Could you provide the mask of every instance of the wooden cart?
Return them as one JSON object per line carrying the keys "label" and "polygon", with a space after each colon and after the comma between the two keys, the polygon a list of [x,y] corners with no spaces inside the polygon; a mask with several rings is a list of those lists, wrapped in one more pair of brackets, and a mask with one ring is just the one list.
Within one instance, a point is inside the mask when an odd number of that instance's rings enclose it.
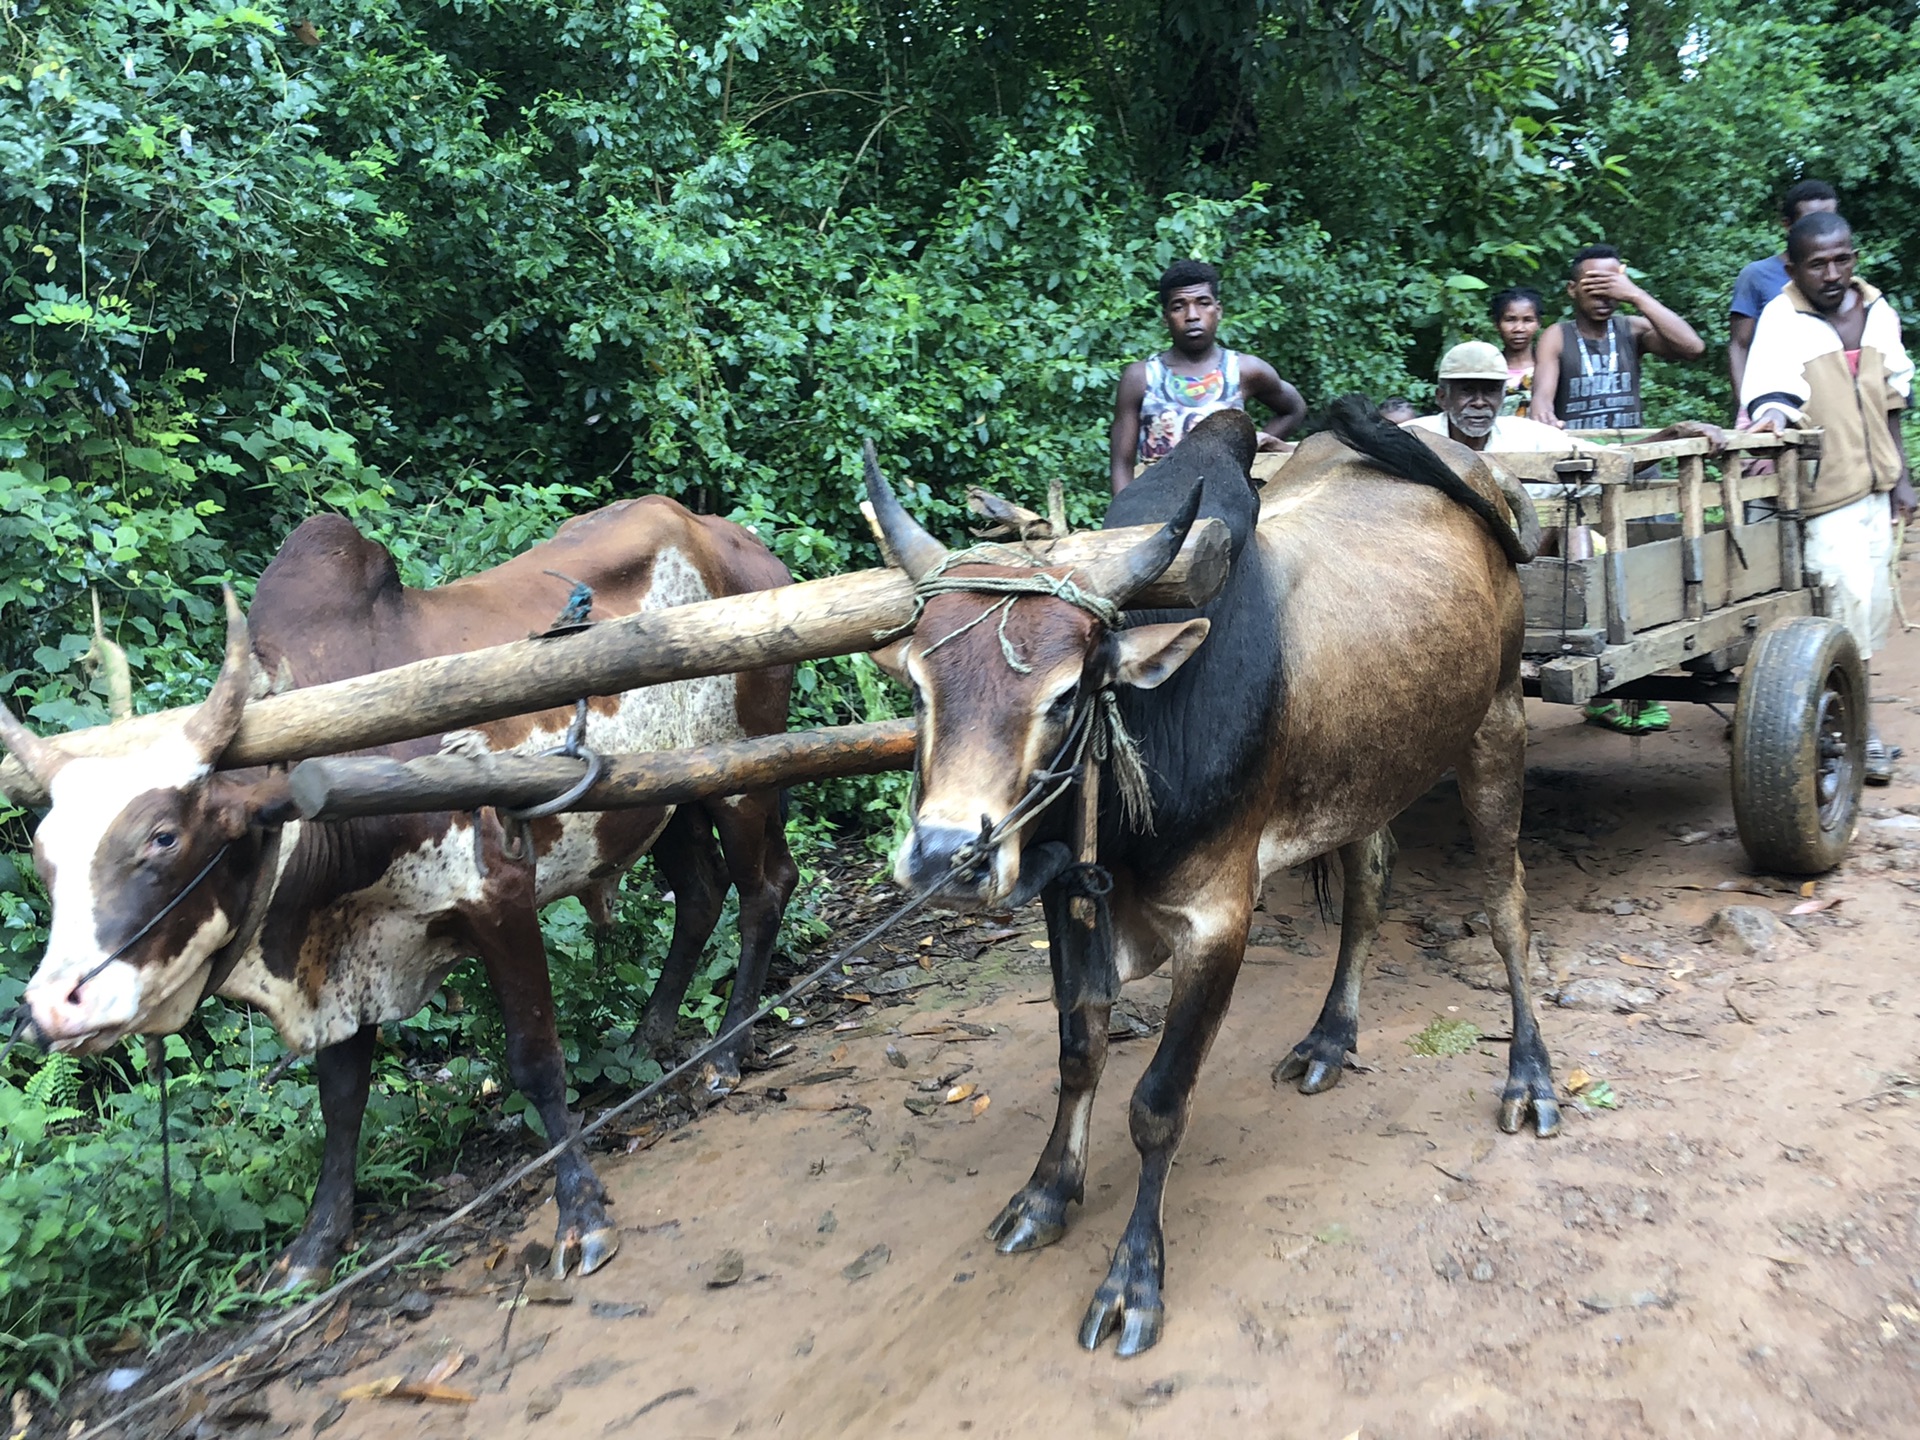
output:
{"label": "wooden cart", "polygon": [[[1819,432],[1730,436],[1724,459],[1709,460],[1704,439],[1634,443],[1643,432],[1602,432],[1585,438],[1620,441],[1601,451],[1489,455],[1533,489],[1548,550],[1567,550],[1567,535],[1588,526],[1596,552],[1589,558],[1544,557],[1520,568],[1526,603],[1526,689],[1547,702],[1581,705],[1600,698],[1732,704],[1732,786],[1738,833],[1754,864],[1764,870],[1805,875],[1826,871],[1842,859],[1858,821],[1868,719],[1865,669],[1850,633],[1825,615],[1824,592],[1804,566],[1799,497],[1817,481]],[[1752,454],[1772,457],[1775,474],[1741,477],[1742,462]]]}

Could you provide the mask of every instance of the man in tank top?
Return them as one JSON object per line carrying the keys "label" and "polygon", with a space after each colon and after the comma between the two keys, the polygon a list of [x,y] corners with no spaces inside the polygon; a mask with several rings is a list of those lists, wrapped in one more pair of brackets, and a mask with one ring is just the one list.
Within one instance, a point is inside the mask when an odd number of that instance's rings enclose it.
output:
{"label": "man in tank top", "polygon": [[1245,409],[1246,398],[1256,399],[1274,413],[1260,431],[1260,449],[1284,449],[1284,438],[1303,421],[1307,408],[1299,392],[1263,360],[1217,345],[1216,337],[1222,316],[1217,269],[1202,262],[1182,259],[1169,267],[1158,283],[1160,306],[1172,343],[1171,349],[1126,367],[1117,388],[1110,438],[1110,480],[1116,495],[1131,481],[1137,466],[1158,461],[1200,420],[1221,409]]}
{"label": "man in tank top", "polygon": [[[1567,289],[1575,315],[1543,332],[1538,340],[1530,417],[1565,430],[1630,429],[1642,425],[1641,357],[1648,353],[1671,359],[1692,360],[1704,354],[1704,344],[1689,324],[1630,279],[1618,251],[1610,245],[1591,245],[1574,254]],[[1618,313],[1620,304],[1632,304],[1640,313],[1632,316]]]}

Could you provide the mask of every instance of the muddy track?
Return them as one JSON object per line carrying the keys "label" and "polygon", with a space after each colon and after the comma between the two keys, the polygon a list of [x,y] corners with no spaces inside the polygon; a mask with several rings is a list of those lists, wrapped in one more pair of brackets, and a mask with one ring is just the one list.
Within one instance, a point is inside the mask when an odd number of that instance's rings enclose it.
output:
{"label": "muddy track", "polygon": [[[1271,888],[1168,1195],[1167,1338],[1133,1362],[1078,1350],[1072,1334],[1130,1205],[1136,1169],[1124,1104],[1155,1040],[1116,1043],[1097,1107],[1088,1195],[1063,1243],[1033,1256],[997,1256],[981,1230],[1029,1171],[1051,1121],[1055,1040],[1035,917],[973,959],[967,933],[926,947],[931,969],[913,963],[922,924],[854,1029],[801,1031],[788,1064],[643,1154],[600,1160],[625,1236],[614,1264],[518,1310],[503,1346],[511,1252],[490,1271],[479,1254],[435,1283],[431,1314],[409,1321],[384,1308],[339,1317],[330,1361],[280,1378],[251,1401],[269,1429],[355,1437],[1036,1435],[1350,1437],[1887,1437],[1920,1433],[1920,996],[1912,938],[1920,879],[1920,763],[1878,793],[1849,864],[1817,887],[1836,907],[1789,918],[1799,893],[1733,894],[1713,887],[1748,880],[1731,827],[1721,722],[1707,710],[1677,706],[1674,732],[1636,741],[1582,727],[1572,711],[1535,706],[1524,855],[1544,968],[1569,1007],[1546,1004],[1542,1022],[1563,1084],[1576,1068],[1609,1085],[1618,1107],[1571,1107],[1561,1138],[1502,1137],[1492,1122],[1505,1048],[1484,1038],[1457,1055],[1423,1056],[1409,1043],[1441,1019],[1505,1036],[1505,997],[1492,989],[1464,823],[1449,784],[1405,816],[1396,889],[1363,996],[1361,1069],[1319,1098],[1272,1086],[1268,1072],[1318,1013],[1336,942],[1296,880]],[[1897,638],[1875,680],[1883,732],[1920,758],[1920,642]],[[428,1370],[452,1350],[469,1358],[445,1384],[478,1396],[472,1405],[337,1399],[348,1385]],[[1729,903],[1774,915],[1757,954],[1704,928]],[[1159,978],[1127,992],[1146,1023],[1167,994]],[[551,1207],[540,1207],[510,1245],[551,1239]]]}

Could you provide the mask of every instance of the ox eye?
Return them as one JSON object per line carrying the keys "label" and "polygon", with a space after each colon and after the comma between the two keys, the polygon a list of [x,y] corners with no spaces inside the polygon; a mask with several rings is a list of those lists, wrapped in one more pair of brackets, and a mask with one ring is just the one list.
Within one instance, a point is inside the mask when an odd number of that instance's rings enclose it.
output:
{"label": "ox eye", "polygon": [[1049,707],[1048,714],[1049,719],[1063,721],[1071,716],[1078,700],[1079,686],[1075,684],[1054,698]]}
{"label": "ox eye", "polygon": [[150,837],[150,843],[155,849],[163,851],[170,851],[178,844],[178,838],[175,832],[163,829],[154,831]]}

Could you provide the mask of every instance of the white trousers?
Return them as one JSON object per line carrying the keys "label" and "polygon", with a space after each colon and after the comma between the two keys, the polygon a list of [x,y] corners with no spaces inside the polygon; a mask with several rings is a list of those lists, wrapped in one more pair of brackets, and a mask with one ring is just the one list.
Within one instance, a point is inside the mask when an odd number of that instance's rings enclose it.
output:
{"label": "white trousers", "polygon": [[1891,568],[1892,530],[1889,496],[1877,492],[1805,522],[1804,564],[1818,573],[1828,592],[1828,613],[1854,635],[1863,659],[1872,655],[1886,637],[1892,614]]}

